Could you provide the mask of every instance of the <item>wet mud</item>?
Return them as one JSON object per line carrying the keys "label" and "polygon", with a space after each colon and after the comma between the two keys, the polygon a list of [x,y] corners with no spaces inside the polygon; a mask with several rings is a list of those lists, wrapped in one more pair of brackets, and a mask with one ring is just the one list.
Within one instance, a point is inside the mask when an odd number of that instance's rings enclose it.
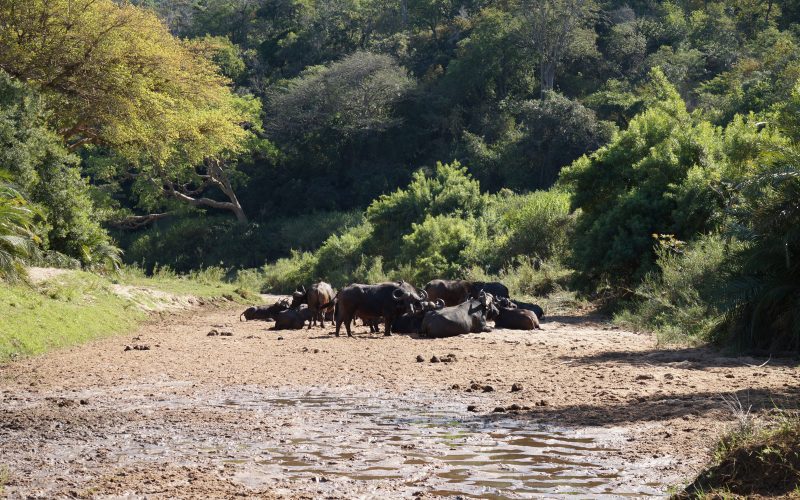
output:
{"label": "wet mud", "polygon": [[[406,336],[385,337],[357,329],[355,338],[333,338],[327,329],[274,332],[263,322],[238,323],[236,309],[199,309],[186,316],[158,319],[132,337],[112,338],[0,367],[0,476],[5,495],[11,498],[107,497],[120,498],[560,498],[603,498],[664,496],[671,486],[689,481],[708,457],[714,440],[736,421],[719,396],[737,397],[757,413],[798,403],[797,361],[728,358],[706,349],[656,349],[651,337],[613,330],[588,318],[561,318],[545,323],[543,332],[500,331],[440,340],[421,340]],[[150,345],[150,350],[124,350],[132,342]],[[211,328],[232,333],[227,336],[207,336]],[[433,357],[452,361],[431,363]]]}

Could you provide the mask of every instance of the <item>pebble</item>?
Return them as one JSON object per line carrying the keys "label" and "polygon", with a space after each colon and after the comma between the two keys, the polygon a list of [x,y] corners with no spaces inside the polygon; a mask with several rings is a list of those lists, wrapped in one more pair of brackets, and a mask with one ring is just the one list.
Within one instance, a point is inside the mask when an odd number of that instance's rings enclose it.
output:
{"label": "pebble", "polygon": [[417,355],[416,360],[416,362],[424,362],[425,360],[423,356],[421,355]]}
{"label": "pebble", "polygon": [[492,411],[495,413],[505,413],[506,411],[505,407],[499,406]]}
{"label": "pebble", "polygon": [[510,392],[518,392],[523,390],[523,388],[522,384],[514,383],[511,388]]}
{"label": "pebble", "polygon": [[477,406],[475,405],[468,405],[467,407],[467,411],[472,412],[477,412]]}
{"label": "pebble", "polygon": [[440,361],[440,359],[435,355],[431,357],[430,362],[433,363],[439,363]]}
{"label": "pebble", "polygon": [[494,388],[492,386],[488,385],[487,385],[482,388],[483,393],[484,392],[494,392]]}

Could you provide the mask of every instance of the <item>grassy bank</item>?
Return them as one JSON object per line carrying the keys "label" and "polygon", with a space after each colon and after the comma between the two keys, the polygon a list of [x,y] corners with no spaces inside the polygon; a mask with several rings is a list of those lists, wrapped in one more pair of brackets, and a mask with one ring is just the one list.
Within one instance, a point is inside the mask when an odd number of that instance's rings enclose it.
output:
{"label": "grassy bank", "polygon": [[688,486],[673,498],[684,499],[741,498],[764,497],[800,498],[800,413],[784,411],[772,421],[762,426],[755,425],[747,414],[738,427],[722,438],[716,447],[712,463]]}
{"label": "grassy bank", "polygon": [[223,276],[216,271],[180,276],[164,271],[149,278],[137,270],[127,269],[112,278],[108,278],[87,272],[73,271],[56,276],[36,284],[28,283],[4,284],[0,289],[0,363],[24,356],[40,354],[50,350],[82,343],[96,338],[129,332],[148,317],[149,311],[174,310],[186,307],[189,303],[188,296],[206,300],[223,299],[245,302],[258,302],[257,296],[240,283],[227,283],[222,280]]}

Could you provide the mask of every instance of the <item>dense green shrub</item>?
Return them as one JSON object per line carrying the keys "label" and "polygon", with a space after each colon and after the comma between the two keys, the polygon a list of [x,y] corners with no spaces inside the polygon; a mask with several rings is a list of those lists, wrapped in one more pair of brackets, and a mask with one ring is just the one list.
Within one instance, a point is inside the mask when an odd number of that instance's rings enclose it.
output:
{"label": "dense green shrub", "polygon": [[381,196],[367,208],[366,217],[374,229],[370,244],[371,251],[392,259],[400,253],[399,243],[403,235],[408,234],[414,223],[422,223],[427,216],[449,215],[460,217],[478,216],[485,208],[488,200],[480,191],[480,186],[457,161],[451,164],[437,163],[433,172],[429,174],[423,169],[417,171],[406,189],[399,189],[388,195]]}
{"label": "dense green shrub", "polygon": [[414,275],[410,278],[416,283],[423,284],[435,278],[457,278],[463,276],[463,269],[468,263],[464,251],[473,244],[477,237],[475,233],[476,222],[472,219],[463,219],[453,216],[440,215],[435,217],[427,217],[421,224],[412,223],[412,232],[402,237],[402,258],[414,271]]}
{"label": "dense green shrub", "polygon": [[0,167],[10,172],[12,179],[23,195],[34,207],[38,216],[36,232],[40,235],[40,245],[43,250],[58,252],[79,260],[85,266],[93,267],[104,266],[107,262],[114,266],[119,261],[119,251],[114,248],[107,233],[99,224],[103,214],[94,205],[88,180],[82,177],[79,157],[68,152],[61,139],[48,128],[48,118],[40,97],[27,87],[0,69]]}
{"label": "dense green shrub", "polygon": [[569,241],[574,229],[576,217],[571,211],[569,193],[558,190],[538,191],[529,194],[507,197],[498,202],[498,210],[500,218],[496,223],[504,231],[495,241],[497,257],[496,264],[503,267],[516,257],[521,256],[543,260],[564,261],[570,252]]}
{"label": "dense green shrub", "polygon": [[727,242],[717,233],[699,239],[687,245],[670,238],[663,239],[656,252],[658,270],[649,273],[635,290],[636,302],[632,308],[619,314],[616,320],[642,330],[658,332],[660,341],[667,342],[683,341],[702,342],[713,340],[711,335],[722,319],[722,313],[715,303],[716,295],[724,281],[722,268],[726,258],[735,242]]}
{"label": "dense green shrub", "polygon": [[314,269],[317,262],[315,256],[309,252],[299,252],[293,251],[290,257],[279,259],[272,264],[268,264],[262,267],[263,279],[263,283],[261,291],[264,293],[277,293],[288,294],[294,291],[298,284],[306,284],[311,283],[314,279]]}

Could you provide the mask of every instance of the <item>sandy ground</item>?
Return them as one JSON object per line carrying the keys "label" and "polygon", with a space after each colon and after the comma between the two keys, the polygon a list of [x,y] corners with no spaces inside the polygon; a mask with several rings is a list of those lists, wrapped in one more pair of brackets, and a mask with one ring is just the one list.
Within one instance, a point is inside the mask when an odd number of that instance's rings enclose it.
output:
{"label": "sandy ground", "polygon": [[[651,336],[614,329],[592,317],[551,317],[535,332],[499,331],[438,340],[368,334],[366,327],[358,327],[354,338],[332,336],[330,327],[298,331],[268,331],[269,322],[238,322],[239,308],[207,306],[147,323],[135,336],[110,338],[43,356],[0,366],[0,483],[9,497],[110,497],[139,498],[253,497],[364,498],[451,496],[488,498],[553,497],[577,492],[580,496],[663,495],[670,487],[692,478],[709,456],[714,440],[737,419],[725,400],[735,400],[761,414],[777,407],[796,407],[800,398],[800,370],[795,360],[758,359],[725,357],[711,349],[660,349]],[[207,336],[212,329],[233,334]],[[452,362],[430,362],[451,355]],[[124,349],[146,345],[149,350]]]}

